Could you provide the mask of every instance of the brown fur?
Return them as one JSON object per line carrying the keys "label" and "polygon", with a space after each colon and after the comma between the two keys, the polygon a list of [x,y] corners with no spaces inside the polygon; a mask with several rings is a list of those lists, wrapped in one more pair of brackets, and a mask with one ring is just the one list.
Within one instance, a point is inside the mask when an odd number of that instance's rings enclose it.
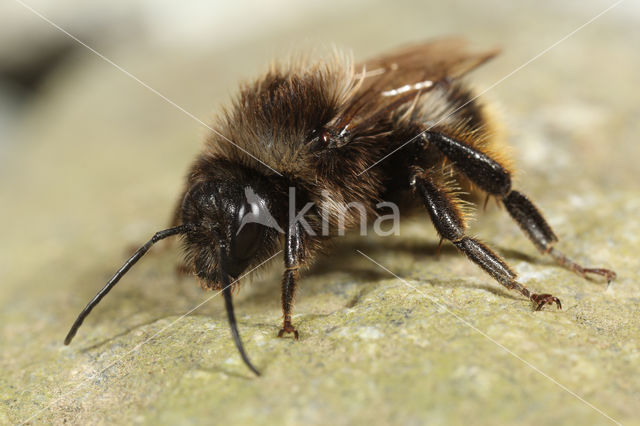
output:
{"label": "brown fur", "polygon": [[[446,175],[441,172],[445,158],[433,149],[416,155],[416,147],[407,146],[389,159],[361,174],[366,169],[435,122],[445,118],[435,129],[459,138],[473,146],[490,151],[492,131],[487,124],[483,108],[475,100],[454,113],[455,109],[471,99],[473,92],[458,78],[496,54],[495,50],[474,55],[466,52],[464,42],[456,39],[446,39],[405,48],[396,54],[375,59],[354,67],[348,56],[338,54],[312,61],[307,58],[272,65],[266,74],[241,87],[240,93],[214,124],[215,128],[234,144],[213,133],[207,139],[204,152],[191,170],[188,186],[199,180],[212,179],[205,164],[214,165],[221,160],[263,174],[271,183],[280,182],[282,187],[294,186],[316,204],[329,209],[330,228],[335,229],[347,203],[356,202],[363,204],[372,213],[376,203],[382,200],[394,201],[409,190],[409,166],[415,165],[415,156],[420,157],[419,166],[429,169],[452,194],[454,201],[459,204],[456,194],[462,178],[454,169],[449,168]],[[431,88],[411,91],[395,96],[382,96],[381,92],[427,80],[434,82]],[[325,238],[310,238],[306,261],[322,245]],[[358,210],[350,209],[345,216],[347,227],[357,225],[360,219]],[[320,218],[312,214],[309,221],[320,234]],[[331,134],[329,146],[318,136],[327,129]],[[349,136],[346,142],[338,136],[345,127]],[[256,158],[282,175],[278,175],[261,163]]]}

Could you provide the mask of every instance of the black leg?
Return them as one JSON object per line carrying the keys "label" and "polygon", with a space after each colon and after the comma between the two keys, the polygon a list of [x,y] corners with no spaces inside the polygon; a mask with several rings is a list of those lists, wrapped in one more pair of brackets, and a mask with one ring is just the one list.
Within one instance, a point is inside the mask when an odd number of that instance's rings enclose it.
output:
{"label": "black leg", "polygon": [[504,167],[485,153],[465,143],[436,132],[425,132],[424,137],[429,144],[432,144],[450,160],[454,163],[456,168],[464,174],[476,185],[481,189],[491,195],[504,196],[508,194],[511,188],[511,179],[509,171]]}
{"label": "black leg", "polygon": [[285,234],[285,248],[284,252],[285,264],[285,270],[282,283],[282,298],[283,326],[277,337],[281,337],[286,333],[293,333],[295,339],[298,339],[299,334],[291,322],[291,318],[297,282],[300,259],[303,248],[303,236],[302,229],[299,223],[295,222],[288,227]]}
{"label": "black leg", "polygon": [[518,224],[522,230],[539,250],[544,253],[556,242],[559,240],[535,205],[526,197],[518,191],[513,190],[502,200],[507,210],[511,216]]}
{"label": "black leg", "polygon": [[438,185],[426,173],[417,173],[412,180],[412,184],[423,201],[428,211],[434,225],[441,237],[449,240],[470,259],[496,280],[506,287],[517,291],[532,301],[536,306],[536,310],[540,310],[545,305],[554,303],[561,309],[561,304],[559,299],[549,294],[533,294],[522,284],[516,280],[517,276],[500,256],[495,253],[483,243],[465,235],[466,226],[463,215],[456,199],[447,189]]}
{"label": "black leg", "polygon": [[589,274],[604,276],[609,284],[616,276],[614,271],[602,268],[586,268],[574,262],[554,247],[553,245],[558,239],[537,208],[525,195],[517,191],[513,190],[502,200],[505,206],[512,217],[518,224],[523,231],[540,251],[544,253],[548,253],[554,258],[556,262],[583,277],[585,277]]}
{"label": "black leg", "polygon": [[448,158],[454,162],[456,168],[464,174],[476,185],[490,196],[495,196],[501,199],[510,215],[536,247],[543,253],[548,253],[561,265],[584,277],[588,274],[603,275],[609,283],[616,277],[615,272],[604,268],[585,268],[573,261],[552,246],[559,240],[538,209],[525,195],[511,188],[511,178],[508,170],[482,151],[463,142],[436,132],[426,132],[424,137],[428,143],[433,144]]}

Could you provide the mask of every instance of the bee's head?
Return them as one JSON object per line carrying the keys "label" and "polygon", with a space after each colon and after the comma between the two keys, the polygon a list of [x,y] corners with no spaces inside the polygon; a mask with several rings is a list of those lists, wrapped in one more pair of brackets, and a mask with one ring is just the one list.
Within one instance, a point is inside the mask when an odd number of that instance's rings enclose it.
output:
{"label": "bee's head", "polygon": [[287,202],[280,200],[283,189],[280,182],[269,181],[265,176],[229,163],[203,158],[195,166],[190,177],[188,187],[181,206],[182,224],[155,233],[153,237],[133,254],[80,313],[65,338],[65,344],[69,344],[90,312],[127,272],[158,241],[177,235],[183,235],[188,259],[203,284],[211,288],[220,289],[223,294],[233,338],[243,360],[254,373],[259,375],[259,371],[251,363],[244,350],[239,336],[232,303],[230,278],[236,280],[249,266],[261,264],[275,253],[278,243],[278,232],[282,232],[276,218],[285,217],[275,207],[283,208]]}
{"label": "bee's head", "polygon": [[238,168],[226,168],[224,164],[218,164],[214,173],[206,175],[206,179],[198,179],[191,184],[182,202],[182,223],[194,225],[192,230],[185,235],[185,246],[188,260],[199,278],[210,288],[220,288],[222,281],[222,272],[236,279],[250,266],[256,264],[270,255],[277,244],[278,234],[281,230],[277,218],[281,216],[275,208],[274,187],[269,188],[264,178]]}

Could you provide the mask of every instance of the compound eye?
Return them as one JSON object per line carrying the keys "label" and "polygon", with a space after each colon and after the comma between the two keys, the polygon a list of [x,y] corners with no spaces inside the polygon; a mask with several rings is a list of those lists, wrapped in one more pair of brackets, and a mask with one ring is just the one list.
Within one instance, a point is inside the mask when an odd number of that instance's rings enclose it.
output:
{"label": "compound eye", "polygon": [[257,223],[245,223],[239,230],[232,240],[231,249],[231,255],[234,259],[241,260],[248,260],[255,254],[260,244],[264,231],[264,227]]}
{"label": "compound eye", "polygon": [[255,254],[261,242],[265,230],[264,225],[269,218],[265,217],[268,213],[265,210],[264,202],[249,189],[250,193],[247,196],[247,201],[241,205],[237,212],[237,230],[235,235],[232,239],[231,248],[231,255],[234,259],[241,260],[247,260]]}

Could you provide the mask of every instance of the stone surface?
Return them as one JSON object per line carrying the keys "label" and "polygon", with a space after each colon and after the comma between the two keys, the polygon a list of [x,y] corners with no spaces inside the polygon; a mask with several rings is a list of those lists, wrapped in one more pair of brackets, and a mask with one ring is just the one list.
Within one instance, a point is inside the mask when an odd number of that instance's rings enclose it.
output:
{"label": "stone surface", "polygon": [[[279,262],[241,290],[235,301],[241,332],[251,357],[264,376],[256,380],[242,364],[230,337],[221,300],[173,272],[180,255],[177,246],[157,247],[134,268],[91,315],[70,347],[62,346],[63,336],[79,311],[126,257],[130,246],[138,245],[166,224],[190,159],[196,154],[204,131],[199,124],[87,51],[59,71],[21,117],[17,133],[0,158],[0,275],[0,423],[124,423],[407,424],[543,424],[638,424],[640,408],[638,212],[640,207],[636,161],[640,158],[637,77],[639,72],[637,7],[623,3],[493,89],[485,97],[499,101],[520,169],[518,186],[536,200],[561,238],[559,247],[580,262],[614,268],[620,277],[608,288],[601,282],[583,280],[538,254],[504,212],[493,206],[477,213],[471,231],[499,250],[531,289],[555,293],[565,308],[533,312],[529,303],[498,285],[446,244],[436,258],[437,238],[425,215],[403,222],[399,238],[344,238],[302,278],[294,315],[302,339],[276,339],[280,323]],[[233,91],[238,80],[255,74],[276,52],[285,52],[295,38],[306,46],[333,42],[354,48],[357,58],[409,41],[449,33],[464,33],[480,46],[503,45],[505,53],[471,78],[486,88],[609,6],[595,1],[556,8],[548,4],[455,3],[429,7],[409,2],[390,5],[382,2],[331,7],[252,40],[204,51],[203,47],[171,49],[138,41],[104,48],[104,54],[197,116],[205,118]],[[393,272],[400,280],[358,253],[357,249]]]}

